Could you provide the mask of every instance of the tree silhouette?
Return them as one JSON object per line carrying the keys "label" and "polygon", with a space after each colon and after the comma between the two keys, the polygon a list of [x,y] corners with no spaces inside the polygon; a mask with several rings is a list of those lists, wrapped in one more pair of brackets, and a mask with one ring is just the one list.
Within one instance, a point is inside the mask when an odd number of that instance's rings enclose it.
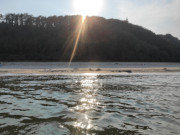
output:
{"label": "tree silhouette", "polygon": [[[85,21],[78,45],[77,51],[73,61],[136,61],[173,62],[180,62],[180,41],[176,38],[169,34],[165,35],[158,35],[140,26],[134,25],[125,21],[121,20],[113,19],[104,19],[106,18],[91,16],[93,17],[87,17]],[[35,17],[31,15],[27,14],[15,14],[11,13],[4,15],[0,14],[0,61],[69,61],[81,23],[81,16],[51,16],[47,17],[41,16]]]}

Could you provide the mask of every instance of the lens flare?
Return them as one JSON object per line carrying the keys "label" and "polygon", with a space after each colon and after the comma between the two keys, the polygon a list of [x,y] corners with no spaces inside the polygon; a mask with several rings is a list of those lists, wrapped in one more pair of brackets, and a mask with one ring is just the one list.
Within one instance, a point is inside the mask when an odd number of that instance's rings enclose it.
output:
{"label": "lens flare", "polygon": [[[76,39],[73,50],[70,60],[69,67],[75,55],[78,45],[81,33],[82,31],[83,23],[83,21],[81,25],[78,33]],[[82,18],[82,20],[83,20],[83,19]]]}
{"label": "lens flare", "polygon": [[70,59],[69,65],[69,67],[71,63],[76,53],[76,52],[80,38],[81,37],[82,29],[85,24],[84,22],[86,18],[86,16],[96,15],[101,11],[103,4],[103,0],[74,0],[74,5],[76,13],[77,14],[83,15],[82,16],[82,23],[79,29],[79,31],[76,38],[73,51]]}

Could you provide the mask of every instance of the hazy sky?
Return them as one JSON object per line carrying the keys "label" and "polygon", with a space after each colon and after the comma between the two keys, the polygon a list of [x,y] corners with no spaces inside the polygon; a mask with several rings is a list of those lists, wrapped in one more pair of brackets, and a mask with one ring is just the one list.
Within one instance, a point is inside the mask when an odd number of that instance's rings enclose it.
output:
{"label": "hazy sky", "polygon": [[[131,23],[135,24],[140,25],[148,29],[149,29],[158,34],[163,34],[170,33],[180,39],[180,0],[102,0],[104,1],[103,8],[99,14],[97,15],[107,18],[125,19],[127,17]],[[0,12],[1,14],[12,13],[28,13],[36,16],[41,15],[47,16],[52,15],[72,15],[76,14],[73,4],[73,0],[0,0]]]}

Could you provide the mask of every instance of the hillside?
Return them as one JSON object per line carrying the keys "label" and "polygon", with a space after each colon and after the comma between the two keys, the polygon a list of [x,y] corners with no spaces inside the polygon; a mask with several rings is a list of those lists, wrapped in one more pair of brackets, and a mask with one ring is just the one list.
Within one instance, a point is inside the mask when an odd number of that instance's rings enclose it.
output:
{"label": "hillside", "polygon": [[[157,35],[149,30],[139,26],[124,21],[113,19],[107,19],[100,17],[87,17],[82,27],[82,30],[77,48],[77,50],[73,61],[130,61],[163,62],[180,62],[180,41],[176,38],[169,34],[167,35]],[[36,17],[26,14],[8,14],[0,17],[0,61],[69,61],[73,50],[76,39],[82,23],[81,16],[56,16],[44,17],[42,16]]]}
{"label": "hillside", "polygon": [[178,45],[180,46],[180,40],[178,38],[174,37],[170,34],[165,34],[167,35],[158,35],[160,36],[171,44]]}

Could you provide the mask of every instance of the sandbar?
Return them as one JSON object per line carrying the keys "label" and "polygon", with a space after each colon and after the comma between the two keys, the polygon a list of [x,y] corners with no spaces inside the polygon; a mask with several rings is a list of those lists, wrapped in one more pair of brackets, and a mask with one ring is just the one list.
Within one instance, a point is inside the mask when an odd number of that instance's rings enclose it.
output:
{"label": "sandbar", "polygon": [[70,74],[77,74],[92,73],[101,74],[101,73],[105,74],[109,74],[114,73],[114,74],[121,73],[154,73],[171,72],[180,72],[180,67],[175,67],[163,68],[158,67],[154,68],[74,68],[76,69],[70,68],[65,68],[47,69],[11,69],[1,68],[0,70],[0,74],[1,76],[6,75],[11,75],[15,74],[16,75],[20,74],[31,75],[35,74],[42,75],[53,75]]}

